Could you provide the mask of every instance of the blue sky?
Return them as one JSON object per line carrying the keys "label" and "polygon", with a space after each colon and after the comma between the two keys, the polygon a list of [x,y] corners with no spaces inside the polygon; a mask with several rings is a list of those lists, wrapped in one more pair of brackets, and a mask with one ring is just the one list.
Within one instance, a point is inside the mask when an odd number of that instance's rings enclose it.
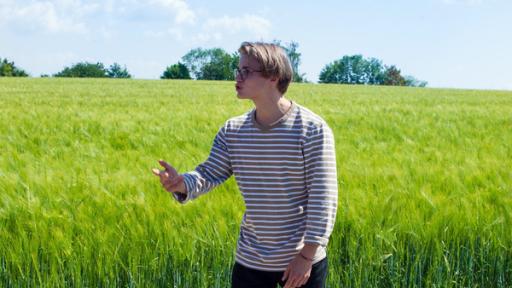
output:
{"label": "blue sky", "polygon": [[64,67],[81,61],[102,62],[107,66],[115,62],[125,65],[135,78],[157,80],[167,66],[175,63],[191,49],[198,47],[208,48],[220,47],[229,52],[235,52],[242,41],[270,41],[277,39],[286,43],[292,41],[298,42],[302,57],[301,72],[306,73],[306,78],[316,82],[320,72],[325,65],[345,55],[359,54],[380,59],[387,65],[396,65],[404,74],[428,81],[430,87],[439,87],[512,90],[512,0],[461,0],[315,1],[219,1],[143,0],[52,0],[40,1],[0,0],[0,58],[7,58],[36,77],[61,71]]}

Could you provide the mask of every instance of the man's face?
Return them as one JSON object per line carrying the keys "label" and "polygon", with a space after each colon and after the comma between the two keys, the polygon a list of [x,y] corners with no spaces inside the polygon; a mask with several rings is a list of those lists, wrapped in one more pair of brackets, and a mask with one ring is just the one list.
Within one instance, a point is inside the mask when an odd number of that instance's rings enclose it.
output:
{"label": "man's face", "polygon": [[261,66],[255,58],[242,54],[240,57],[238,68],[239,70],[239,74],[236,78],[236,89],[238,97],[244,99],[256,99],[264,96],[268,92],[267,89],[269,89],[274,81],[268,78],[263,77],[261,71]]}

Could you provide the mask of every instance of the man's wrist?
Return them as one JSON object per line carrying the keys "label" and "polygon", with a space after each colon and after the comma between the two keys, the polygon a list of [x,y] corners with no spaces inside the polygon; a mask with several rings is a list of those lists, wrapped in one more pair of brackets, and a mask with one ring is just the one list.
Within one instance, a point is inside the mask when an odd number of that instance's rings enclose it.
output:
{"label": "man's wrist", "polygon": [[309,243],[305,243],[304,247],[301,249],[300,253],[306,257],[307,258],[312,259],[316,253],[317,250],[319,246],[318,244]]}
{"label": "man's wrist", "polygon": [[311,258],[309,258],[303,255],[302,252],[299,252],[299,255],[304,259],[311,262],[314,260]]}

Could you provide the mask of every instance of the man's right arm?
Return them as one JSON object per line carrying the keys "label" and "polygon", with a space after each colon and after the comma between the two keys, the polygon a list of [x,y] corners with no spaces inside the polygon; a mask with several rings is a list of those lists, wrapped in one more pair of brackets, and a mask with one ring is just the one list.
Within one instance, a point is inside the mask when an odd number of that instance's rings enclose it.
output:
{"label": "man's right arm", "polygon": [[184,193],[177,192],[173,192],[174,199],[183,204],[198,197],[199,196],[208,192],[225,181],[233,174],[229,154],[225,137],[225,127],[219,128],[219,130],[214,139],[212,147],[209,156],[206,161],[200,164],[192,171],[182,174],[184,178]]}

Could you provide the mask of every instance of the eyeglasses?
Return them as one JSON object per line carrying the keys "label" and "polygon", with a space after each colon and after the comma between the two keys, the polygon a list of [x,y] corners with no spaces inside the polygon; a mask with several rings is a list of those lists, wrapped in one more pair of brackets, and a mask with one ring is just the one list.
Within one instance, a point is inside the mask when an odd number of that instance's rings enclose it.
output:
{"label": "eyeglasses", "polygon": [[234,69],[234,71],[235,79],[239,77],[243,82],[248,77],[250,73],[257,72],[262,72],[262,70],[251,70],[245,67],[241,69],[238,68],[238,67]]}

